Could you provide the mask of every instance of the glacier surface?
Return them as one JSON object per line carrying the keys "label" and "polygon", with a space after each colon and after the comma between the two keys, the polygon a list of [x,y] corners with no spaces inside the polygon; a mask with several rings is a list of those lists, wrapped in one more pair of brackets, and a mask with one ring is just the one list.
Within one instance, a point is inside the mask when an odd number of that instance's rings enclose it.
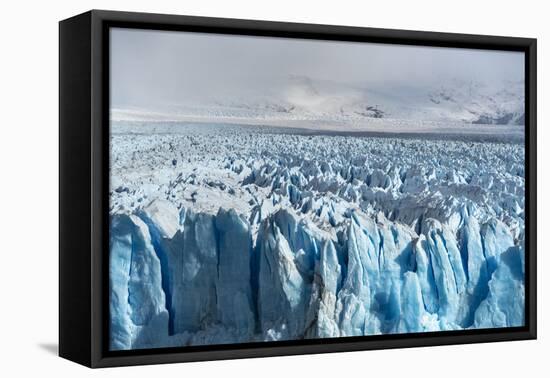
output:
{"label": "glacier surface", "polygon": [[285,133],[267,127],[173,124],[168,132],[144,133],[142,123],[129,130],[127,122],[119,133],[115,122],[111,135],[110,248],[110,346],[113,350],[435,331],[518,326],[524,325],[524,149],[523,144],[401,138],[381,138]]}

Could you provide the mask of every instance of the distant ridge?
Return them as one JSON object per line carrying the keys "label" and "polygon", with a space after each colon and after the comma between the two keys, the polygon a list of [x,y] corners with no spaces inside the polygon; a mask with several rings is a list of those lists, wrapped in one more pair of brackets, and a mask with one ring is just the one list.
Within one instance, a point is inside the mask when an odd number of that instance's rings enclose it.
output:
{"label": "distant ridge", "polygon": [[223,93],[216,93],[200,100],[194,99],[182,104],[171,104],[150,109],[128,106],[114,107],[111,116],[112,120],[175,120],[192,117],[215,119],[234,118],[277,121],[312,121],[359,122],[366,119],[384,119],[446,123],[508,125],[523,125],[525,116],[523,82],[506,81],[497,86],[481,82],[453,80],[430,86],[411,86],[387,84],[347,84],[324,80],[316,80],[306,76],[291,75],[281,79],[277,86],[266,88],[262,92],[232,93],[230,88]]}

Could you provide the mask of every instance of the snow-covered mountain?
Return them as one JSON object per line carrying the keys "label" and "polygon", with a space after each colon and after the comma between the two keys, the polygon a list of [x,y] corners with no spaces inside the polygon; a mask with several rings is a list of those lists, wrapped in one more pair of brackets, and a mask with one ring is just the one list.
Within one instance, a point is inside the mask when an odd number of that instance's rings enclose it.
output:
{"label": "snow-covered mountain", "polygon": [[499,84],[460,80],[442,81],[436,84],[411,86],[387,83],[365,83],[347,84],[324,80],[318,80],[303,76],[289,76],[280,78],[277,84],[263,87],[261,91],[241,91],[233,93],[228,89],[197,100],[190,100],[185,103],[168,105],[155,109],[137,110],[130,107],[117,108],[112,111],[112,120],[183,120],[189,117],[199,117],[211,120],[222,119],[238,119],[281,121],[285,122],[296,120],[335,122],[360,122],[375,119],[482,124],[519,125],[524,124],[524,86],[522,82],[507,81]]}

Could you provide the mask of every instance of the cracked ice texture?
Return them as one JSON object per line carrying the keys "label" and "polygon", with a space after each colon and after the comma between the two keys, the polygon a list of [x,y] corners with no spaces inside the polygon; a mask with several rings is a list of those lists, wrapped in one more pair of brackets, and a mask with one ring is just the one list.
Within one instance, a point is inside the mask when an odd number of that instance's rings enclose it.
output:
{"label": "cracked ice texture", "polygon": [[265,128],[205,125],[171,126],[174,132],[142,133],[138,123],[132,132],[112,133],[111,181],[110,284],[111,350],[382,334],[522,326],[524,322],[524,148],[521,144],[460,141],[287,134]]}

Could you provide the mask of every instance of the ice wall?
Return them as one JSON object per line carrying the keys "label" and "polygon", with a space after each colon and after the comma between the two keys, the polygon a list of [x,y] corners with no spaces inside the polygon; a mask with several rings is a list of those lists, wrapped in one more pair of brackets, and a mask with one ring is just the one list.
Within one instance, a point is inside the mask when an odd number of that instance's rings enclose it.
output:
{"label": "ice wall", "polygon": [[217,214],[195,213],[190,209],[180,211],[169,202],[156,201],[137,214],[115,216],[111,226],[111,349],[123,349],[268,340],[277,340],[515,326],[523,325],[524,284],[523,247],[514,245],[513,236],[506,225],[496,219],[480,224],[473,215],[459,214],[456,229],[431,218],[423,219],[419,236],[409,227],[380,215],[375,220],[357,211],[349,211],[342,215],[344,225],[336,235],[322,230],[292,209],[278,209],[254,225],[234,210],[220,209]]}

